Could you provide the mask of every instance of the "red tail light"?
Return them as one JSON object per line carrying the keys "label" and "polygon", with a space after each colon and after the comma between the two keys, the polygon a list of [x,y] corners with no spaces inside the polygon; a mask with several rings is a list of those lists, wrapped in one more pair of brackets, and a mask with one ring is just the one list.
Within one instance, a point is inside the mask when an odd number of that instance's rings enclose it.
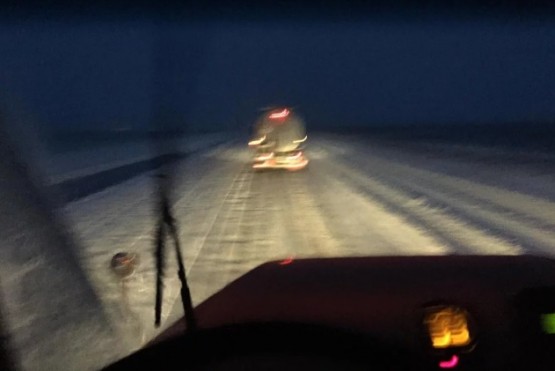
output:
{"label": "red tail light", "polygon": [[287,109],[283,109],[282,111],[278,112],[271,113],[268,117],[271,119],[281,119],[285,118],[289,115],[290,111]]}

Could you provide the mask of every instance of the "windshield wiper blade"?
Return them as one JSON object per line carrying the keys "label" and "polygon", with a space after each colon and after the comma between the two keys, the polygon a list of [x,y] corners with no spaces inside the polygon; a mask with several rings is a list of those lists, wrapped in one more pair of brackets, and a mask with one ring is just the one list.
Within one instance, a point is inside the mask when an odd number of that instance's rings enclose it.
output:
{"label": "windshield wiper blade", "polygon": [[186,276],[186,271],[181,249],[177,227],[174,219],[172,215],[167,195],[165,181],[167,180],[164,175],[160,175],[160,211],[161,213],[158,227],[156,233],[156,249],[155,253],[157,270],[156,287],[155,322],[156,328],[161,325],[162,304],[163,296],[163,280],[165,264],[165,256],[164,252],[166,236],[169,236],[173,241],[175,249],[178,268],[178,275],[181,286],[180,294],[183,307],[186,325],[188,331],[194,331],[196,328],[196,321],[193,308],[191,295]]}

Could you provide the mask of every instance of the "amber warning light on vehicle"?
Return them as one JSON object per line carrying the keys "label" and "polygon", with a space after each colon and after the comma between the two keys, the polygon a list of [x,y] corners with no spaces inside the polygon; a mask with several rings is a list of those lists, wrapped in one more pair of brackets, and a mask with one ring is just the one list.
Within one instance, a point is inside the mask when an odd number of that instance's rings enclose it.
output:
{"label": "amber warning light on vehicle", "polygon": [[425,317],[424,321],[433,348],[437,349],[458,348],[468,346],[471,342],[471,335],[469,330],[468,317],[467,313],[461,308],[450,306],[430,308]]}

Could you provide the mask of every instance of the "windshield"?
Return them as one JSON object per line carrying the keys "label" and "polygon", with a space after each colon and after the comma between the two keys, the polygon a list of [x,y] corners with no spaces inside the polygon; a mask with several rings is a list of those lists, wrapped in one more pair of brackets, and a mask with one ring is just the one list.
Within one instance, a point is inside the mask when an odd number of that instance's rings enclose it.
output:
{"label": "windshield", "polygon": [[305,9],[278,17],[240,12],[176,14],[51,12],[48,17],[18,11],[0,23],[0,105],[3,161],[0,266],[0,311],[18,364],[26,370],[66,364],[69,369],[96,369],[139,348],[182,315],[175,251],[166,250],[160,328],[154,326],[156,276],[155,241],[159,212],[158,183],[160,171],[170,180],[166,189],[195,306],[238,277],[264,262],[319,257],[475,254],[552,256],[555,249],[555,24],[549,15],[510,12],[493,13],[442,9],[425,15],[417,11],[311,16]]}

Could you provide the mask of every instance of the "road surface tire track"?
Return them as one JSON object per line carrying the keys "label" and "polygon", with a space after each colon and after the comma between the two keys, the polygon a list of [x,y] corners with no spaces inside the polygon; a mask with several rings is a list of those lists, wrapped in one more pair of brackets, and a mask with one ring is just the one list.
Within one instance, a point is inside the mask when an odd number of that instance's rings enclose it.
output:
{"label": "road surface tire track", "polygon": [[[410,174],[411,179],[418,180],[418,183],[435,190],[442,189],[452,196],[468,199],[478,205],[487,205],[488,209],[500,214],[515,216],[521,222],[525,222],[533,226],[541,226],[547,229],[553,229],[555,225],[555,204],[544,199],[480,183],[473,182],[462,178],[420,169],[413,166],[394,162],[379,156],[365,156],[367,162],[361,167],[375,174],[381,174],[395,176]],[[364,153],[364,149],[359,146],[353,146],[360,153]]]}
{"label": "road surface tire track", "polygon": [[381,203],[362,192],[354,192],[351,184],[340,179],[334,171],[328,167],[327,160],[319,159],[313,162],[313,168],[317,169],[308,180],[311,186],[313,194],[318,195],[318,205],[331,233],[342,249],[337,255],[360,256],[426,254],[446,254],[449,250],[441,242],[409,223],[401,216],[386,209]]}
{"label": "road surface tire track", "polygon": [[189,264],[188,268],[191,278],[191,287],[195,303],[213,293],[214,287],[223,288],[223,278],[226,273],[223,268],[230,268],[225,264],[227,256],[226,250],[232,246],[234,241],[233,236],[237,227],[237,222],[241,217],[234,214],[241,213],[242,204],[246,201],[241,200],[241,196],[250,185],[251,178],[250,169],[244,164],[237,173],[230,185],[208,229],[205,233],[205,237],[200,245],[193,261]]}
{"label": "road surface tire track", "polygon": [[[488,202],[488,197],[480,196],[478,192],[484,187],[476,184],[477,191],[473,194],[460,190],[456,185],[446,186],[442,175],[422,172],[421,170],[398,164],[378,158],[373,158],[365,163],[355,162],[358,168],[362,170],[365,174],[374,175],[392,187],[415,198],[425,198],[428,206],[442,210],[472,226],[486,231],[491,235],[522,247],[529,253],[552,253],[555,249],[555,233],[552,232],[551,225],[543,219],[528,216],[516,211],[506,209],[492,202]],[[515,194],[516,196],[525,197],[524,195]]]}
{"label": "road surface tire track", "polygon": [[[448,247],[454,254],[468,254],[505,253],[510,254],[518,253],[518,247],[498,238],[489,235],[486,231],[476,228],[453,217],[443,210],[430,207],[417,198],[413,198],[408,194],[396,190],[392,185],[370,177],[361,171],[352,168],[346,163],[329,159],[328,164],[333,172],[337,174],[337,178],[381,203],[393,212],[404,216],[407,221],[428,233]],[[469,238],[476,235],[476,238]]]}
{"label": "road surface tire track", "polygon": [[299,172],[283,172],[279,173],[280,187],[282,190],[282,197],[286,200],[287,210],[283,215],[283,221],[286,227],[287,235],[291,242],[292,246],[287,247],[295,252],[291,256],[308,257],[317,257],[336,256],[341,253],[339,246],[329,229],[325,216],[317,201],[317,195],[308,180],[317,171],[312,163],[312,166]]}
{"label": "road surface tire track", "polygon": [[[487,205],[487,209],[494,211],[499,214],[514,216],[520,222],[526,223],[532,226],[539,226],[547,230],[555,228],[555,204],[547,200],[533,196],[503,189],[489,185],[470,181],[463,178],[422,169],[387,159],[380,154],[376,155],[368,148],[358,144],[350,144],[352,149],[356,151],[356,156],[351,155],[350,162],[355,163],[370,174],[378,176],[394,176],[401,180],[409,175],[411,180],[416,180],[427,189],[434,190],[442,189],[454,198],[465,198],[477,205]],[[333,149],[337,154],[342,154],[335,145],[326,140],[326,146]],[[365,158],[365,163],[357,162],[357,158]]]}
{"label": "road surface tire track", "polygon": [[[131,179],[116,186],[107,188],[99,192],[68,204],[64,209],[70,220],[79,227],[79,233],[80,239],[89,242],[99,235],[99,231],[106,233],[106,228],[115,229],[128,226],[121,222],[129,215],[132,210],[140,208],[147,202],[149,214],[153,210],[155,197],[156,184],[153,178],[157,171],[152,171]],[[199,181],[211,174],[210,167],[214,164],[209,157],[203,154],[191,156],[176,164],[174,168],[185,174],[185,182],[179,175],[175,182],[178,188],[172,193],[179,194],[186,192],[188,188],[198,186]],[[98,213],[104,217],[97,223],[88,223],[83,217],[87,218]],[[121,199],[134,200],[122,206]],[[222,145],[212,151],[218,151],[226,145]],[[92,206],[92,211],[86,212]]]}

